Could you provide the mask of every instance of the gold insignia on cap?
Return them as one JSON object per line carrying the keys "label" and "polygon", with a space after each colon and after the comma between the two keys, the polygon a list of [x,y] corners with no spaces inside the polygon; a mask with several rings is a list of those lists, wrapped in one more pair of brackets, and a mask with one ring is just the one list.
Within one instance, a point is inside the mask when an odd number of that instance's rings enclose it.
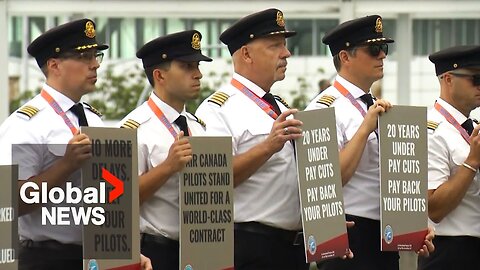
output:
{"label": "gold insignia on cap", "polygon": [[60,48],[58,47],[56,48],[55,49],[56,54],[57,53],[60,52]]}
{"label": "gold insignia on cap", "polygon": [[457,62],[456,64],[455,62],[453,65],[454,68],[457,68],[458,66]]}
{"label": "gold insignia on cap", "polygon": [[383,27],[381,18],[380,17],[376,19],[375,32],[380,33],[384,32],[383,31]]}
{"label": "gold insignia on cap", "polygon": [[165,59],[167,58],[167,55],[166,54],[162,54],[162,58]]}
{"label": "gold insignia on cap", "polygon": [[92,38],[94,38],[96,34],[95,31],[94,25],[92,21],[87,21],[86,25],[85,26],[85,31],[84,31],[87,37]]}
{"label": "gold insignia on cap", "polygon": [[200,41],[201,41],[200,37],[198,33],[194,33],[192,37],[192,43],[191,41],[192,48],[196,50],[200,50],[201,46]]}
{"label": "gold insignia on cap", "polygon": [[281,27],[285,27],[285,23],[284,19],[283,14],[281,11],[277,11],[276,21],[279,26]]}
{"label": "gold insignia on cap", "polygon": [[90,49],[98,46],[98,44],[89,44],[91,45],[87,45],[79,46],[75,49],[77,50],[81,50]]}

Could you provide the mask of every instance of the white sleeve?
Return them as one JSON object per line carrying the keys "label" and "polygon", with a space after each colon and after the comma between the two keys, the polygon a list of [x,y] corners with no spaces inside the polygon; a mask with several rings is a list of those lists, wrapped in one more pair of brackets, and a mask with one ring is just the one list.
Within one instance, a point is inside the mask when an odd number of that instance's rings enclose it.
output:
{"label": "white sleeve", "polygon": [[205,122],[206,126],[206,136],[232,136],[232,145],[234,154],[237,152],[238,146],[233,134],[232,130],[229,125],[225,118],[222,114],[221,108],[214,104],[210,104],[205,100],[198,108],[195,114]]}
{"label": "white sleeve", "polygon": [[451,174],[449,163],[449,151],[447,146],[448,144],[446,140],[439,134],[429,132],[428,137],[428,189],[431,190],[436,189],[442,184],[447,181]]}

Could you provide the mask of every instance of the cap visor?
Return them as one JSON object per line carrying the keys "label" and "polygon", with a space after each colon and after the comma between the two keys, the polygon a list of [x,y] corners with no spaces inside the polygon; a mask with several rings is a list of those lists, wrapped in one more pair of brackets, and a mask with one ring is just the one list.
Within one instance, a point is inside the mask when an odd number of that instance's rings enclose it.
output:
{"label": "cap visor", "polygon": [[201,54],[201,53],[197,53],[195,54],[187,55],[179,57],[173,58],[176,60],[184,62],[188,62],[203,61],[211,62],[212,60],[212,59],[208,57]]}
{"label": "cap visor", "polygon": [[109,48],[109,46],[105,44],[97,44],[98,45],[94,46],[96,44],[91,44],[89,45],[84,45],[83,48],[75,48],[72,50],[80,51],[92,49],[101,50],[105,50]]}
{"label": "cap visor", "polygon": [[97,46],[97,50],[105,50],[109,48],[109,46],[105,44],[102,44]]}
{"label": "cap visor", "polygon": [[393,43],[394,41],[393,39],[389,38],[381,38],[378,40],[368,40],[364,42],[358,44],[362,45],[360,44],[365,44],[382,43]]}
{"label": "cap visor", "polygon": [[291,37],[297,34],[295,31],[279,31],[275,32],[271,32],[263,36],[278,35],[284,35],[286,39],[287,38]]}

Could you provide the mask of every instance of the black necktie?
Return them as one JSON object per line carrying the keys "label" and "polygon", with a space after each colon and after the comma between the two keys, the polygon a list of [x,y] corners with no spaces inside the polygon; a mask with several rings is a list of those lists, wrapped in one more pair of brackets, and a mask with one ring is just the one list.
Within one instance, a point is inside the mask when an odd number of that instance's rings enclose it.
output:
{"label": "black necktie", "polygon": [[184,136],[189,136],[188,126],[186,121],[186,117],[182,115],[181,115],[174,121],[176,125],[180,128],[180,130],[184,132]]}
{"label": "black necktie", "polygon": [[373,103],[373,99],[371,95],[372,94],[365,94],[361,96],[360,95],[360,99],[364,102],[365,102],[367,106],[367,110],[372,106],[374,102]]}
{"label": "black necktie", "polygon": [[78,119],[78,122],[79,126],[88,126],[88,123],[85,114],[83,106],[81,103],[77,103],[71,107],[70,110]]}
{"label": "black necktie", "polygon": [[466,130],[469,135],[471,135],[473,131],[474,128],[473,123],[473,122],[469,117],[461,126]]}
{"label": "black necktie", "polygon": [[263,97],[264,100],[270,104],[273,108],[273,109],[277,115],[280,115],[281,113],[280,109],[275,100],[274,96],[270,93],[266,93]]}

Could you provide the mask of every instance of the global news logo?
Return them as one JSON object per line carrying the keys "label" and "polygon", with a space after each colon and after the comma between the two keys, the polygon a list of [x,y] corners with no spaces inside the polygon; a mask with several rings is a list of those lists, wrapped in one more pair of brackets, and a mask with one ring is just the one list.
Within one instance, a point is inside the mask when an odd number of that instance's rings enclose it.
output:
{"label": "global news logo", "polygon": [[[20,198],[26,204],[49,204],[49,206],[41,206],[41,213],[42,225],[88,225],[91,223],[98,226],[105,224],[105,211],[104,207],[98,206],[88,206],[90,205],[107,204],[106,196],[107,192],[106,182],[110,183],[114,188],[108,193],[108,203],[112,203],[116,199],[124,193],[124,183],[114,175],[104,168],[102,168],[102,178],[106,181],[101,181],[98,188],[94,187],[87,187],[82,189],[73,185],[72,182],[66,182],[65,188],[57,187],[53,187],[49,190],[46,182],[42,182],[40,186],[34,182],[27,182],[22,185],[20,189]],[[73,206],[54,206],[60,204],[70,204]]]}

